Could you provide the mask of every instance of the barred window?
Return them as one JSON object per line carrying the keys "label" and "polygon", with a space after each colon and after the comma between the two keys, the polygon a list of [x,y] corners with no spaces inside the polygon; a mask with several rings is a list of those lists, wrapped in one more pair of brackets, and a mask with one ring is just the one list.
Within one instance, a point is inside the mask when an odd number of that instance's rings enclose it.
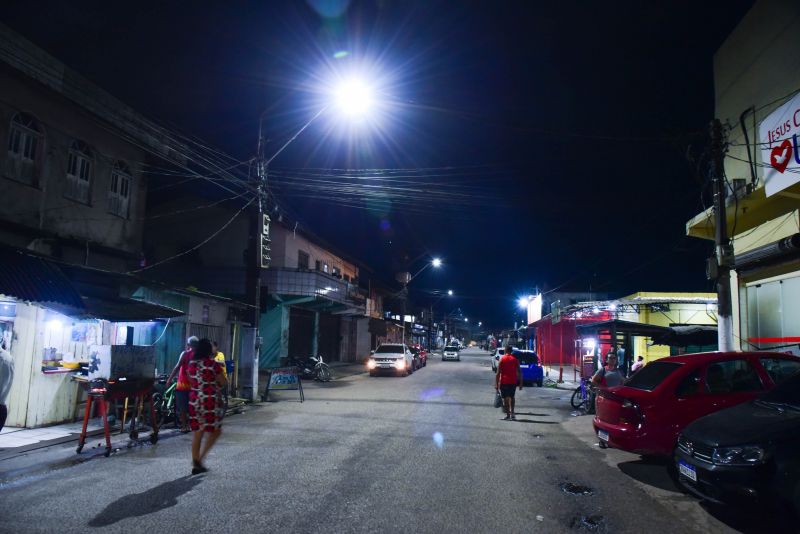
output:
{"label": "barred window", "polygon": [[36,119],[27,113],[17,113],[12,119],[10,127],[8,142],[8,156],[3,171],[4,176],[34,186],[38,186],[39,170],[39,162],[42,151],[41,147],[43,140],[42,128]]}
{"label": "barred window", "polygon": [[75,141],[70,148],[67,169],[65,196],[72,199],[85,204],[89,204],[90,198],[90,192],[93,164],[93,154],[87,144],[81,141]]}
{"label": "barred window", "polygon": [[117,162],[112,169],[110,184],[108,195],[108,212],[124,218],[128,218],[131,191],[132,175],[127,165],[123,162]]}

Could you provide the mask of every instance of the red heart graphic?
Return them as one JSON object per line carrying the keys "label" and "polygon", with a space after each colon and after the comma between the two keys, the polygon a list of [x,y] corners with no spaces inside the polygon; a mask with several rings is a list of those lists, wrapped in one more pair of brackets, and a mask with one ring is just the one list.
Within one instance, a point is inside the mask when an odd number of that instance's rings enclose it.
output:
{"label": "red heart graphic", "polygon": [[792,158],[792,143],[786,138],[780,145],[773,147],[771,154],[770,163],[778,172],[783,173],[786,169]]}

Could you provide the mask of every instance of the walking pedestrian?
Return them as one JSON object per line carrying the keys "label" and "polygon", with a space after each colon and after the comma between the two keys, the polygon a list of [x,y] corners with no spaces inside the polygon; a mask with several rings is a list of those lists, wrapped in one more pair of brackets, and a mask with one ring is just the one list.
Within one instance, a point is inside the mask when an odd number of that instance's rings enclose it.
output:
{"label": "walking pedestrian", "polygon": [[207,471],[203,461],[221,433],[221,425],[223,414],[223,408],[221,398],[221,390],[228,383],[223,373],[223,365],[215,361],[211,340],[205,339],[200,340],[189,364],[187,370],[191,386],[189,406],[190,423],[193,434],[191,454],[192,454],[192,474],[199,474]]}
{"label": "walking pedestrian", "polygon": [[500,392],[503,401],[503,405],[506,415],[504,420],[516,420],[514,411],[515,405],[515,389],[518,385],[520,391],[523,388],[522,375],[518,360],[513,355],[513,348],[509,345],[505,347],[505,354],[499,359],[495,382],[495,389]]}
{"label": "walking pedestrian", "polygon": [[190,336],[187,340],[185,349],[181,354],[167,381],[167,385],[171,383],[177,374],[177,384],[175,390],[175,408],[180,421],[180,432],[187,434],[190,430],[188,422],[189,394],[191,387],[187,373],[187,367],[193,356],[199,340],[196,336]]}
{"label": "walking pedestrian", "polygon": [[641,356],[638,356],[637,361],[632,365],[631,372],[633,373],[637,372],[640,368],[644,366],[643,356],[639,355]]}

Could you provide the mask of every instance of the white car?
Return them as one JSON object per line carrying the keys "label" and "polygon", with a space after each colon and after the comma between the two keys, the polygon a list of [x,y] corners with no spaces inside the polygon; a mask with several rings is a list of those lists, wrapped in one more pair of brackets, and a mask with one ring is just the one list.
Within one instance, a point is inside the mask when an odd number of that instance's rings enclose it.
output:
{"label": "white car", "polygon": [[456,345],[446,345],[442,352],[442,361],[449,360],[453,360],[460,361],[460,348]]}
{"label": "white car", "polygon": [[[491,365],[493,372],[497,372],[498,364],[500,359],[505,353],[505,348],[501,347],[496,349],[494,354],[491,359]],[[515,347],[511,348],[515,351],[519,350]]]}
{"label": "white car", "polygon": [[371,355],[367,362],[367,366],[370,376],[375,376],[380,372],[390,372],[394,374],[402,374],[406,377],[415,371],[414,359],[413,355],[405,344],[397,343],[382,343],[376,350],[372,351]]}

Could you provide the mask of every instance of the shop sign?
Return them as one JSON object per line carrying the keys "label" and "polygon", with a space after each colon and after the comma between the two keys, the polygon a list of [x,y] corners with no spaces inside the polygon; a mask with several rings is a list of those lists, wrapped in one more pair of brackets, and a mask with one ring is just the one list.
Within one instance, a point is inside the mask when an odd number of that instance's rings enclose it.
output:
{"label": "shop sign", "polygon": [[778,108],[764,119],[759,125],[759,135],[763,174],[766,196],[771,196],[800,181],[800,156],[798,135],[800,135],[800,92],[790,100]]}

